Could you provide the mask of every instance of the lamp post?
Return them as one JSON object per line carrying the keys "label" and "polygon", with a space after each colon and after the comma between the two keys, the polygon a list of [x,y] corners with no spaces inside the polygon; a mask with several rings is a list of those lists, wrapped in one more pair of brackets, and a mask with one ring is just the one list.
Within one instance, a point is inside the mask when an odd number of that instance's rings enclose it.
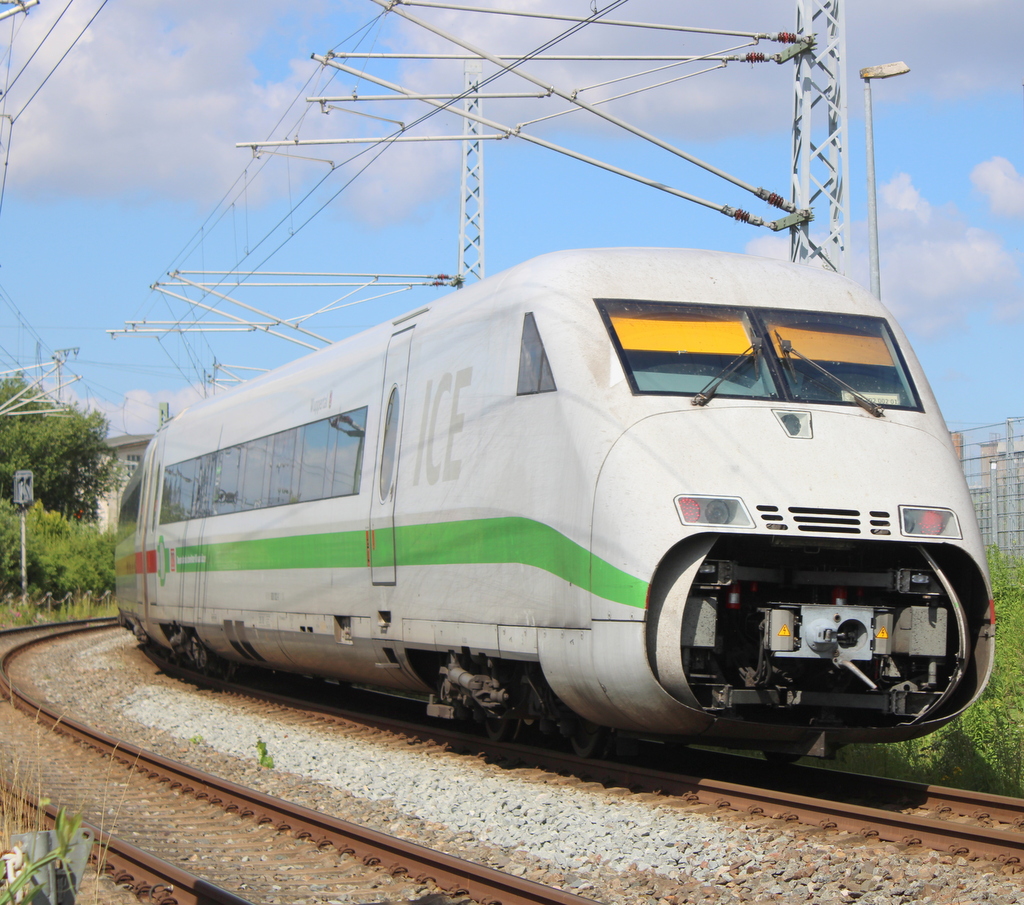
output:
{"label": "lamp post", "polygon": [[871,290],[875,297],[880,299],[880,278],[877,227],[877,220],[871,90],[871,80],[891,77],[908,73],[910,69],[903,61],[862,68],[859,73],[864,82],[866,127],[869,243],[869,252],[871,276]]}

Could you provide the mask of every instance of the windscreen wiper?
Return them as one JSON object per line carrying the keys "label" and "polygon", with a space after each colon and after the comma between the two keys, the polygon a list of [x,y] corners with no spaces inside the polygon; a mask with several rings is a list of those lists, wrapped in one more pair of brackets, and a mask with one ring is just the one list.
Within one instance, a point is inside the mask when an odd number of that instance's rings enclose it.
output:
{"label": "windscreen wiper", "polygon": [[756,362],[760,353],[762,340],[758,337],[753,339],[750,346],[734,359],[698,393],[692,399],[692,405],[704,406],[714,397],[722,383],[735,373],[748,362]]}
{"label": "windscreen wiper", "polygon": [[837,385],[851,394],[855,402],[875,417],[884,417],[884,411],[882,407],[851,387],[837,376],[816,362],[804,355],[794,348],[791,341],[783,339],[777,330],[775,334],[782,355],[788,360],[790,356],[795,356],[808,364]]}

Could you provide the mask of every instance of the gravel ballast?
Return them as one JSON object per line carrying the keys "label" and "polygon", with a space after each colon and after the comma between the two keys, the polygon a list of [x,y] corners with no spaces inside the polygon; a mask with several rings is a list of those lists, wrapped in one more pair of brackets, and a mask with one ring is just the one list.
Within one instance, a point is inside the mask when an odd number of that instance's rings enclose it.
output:
{"label": "gravel ballast", "polygon": [[[1024,903],[1024,876],[1003,865],[888,844],[757,817],[687,806],[670,806],[655,797],[586,787],[532,770],[508,769],[427,746],[322,724],[177,683],[155,672],[126,631],[67,641],[67,656],[47,656],[45,668],[33,669],[33,682],[52,701],[66,704],[71,714],[149,749],[233,780],[341,817],[604,902],[720,903],[751,902],[974,903]],[[272,770],[259,767],[259,740],[274,763]]]}

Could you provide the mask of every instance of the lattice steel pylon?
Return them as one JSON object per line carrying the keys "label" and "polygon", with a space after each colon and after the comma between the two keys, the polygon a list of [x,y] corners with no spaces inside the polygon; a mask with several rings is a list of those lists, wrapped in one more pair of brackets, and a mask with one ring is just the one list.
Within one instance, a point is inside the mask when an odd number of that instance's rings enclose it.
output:
{"label": "lattice steel pylon", "polygon": [[[845,0],[796,0],[797,14],[796,31],[798,35],[814,35],[818,38],[812,48],[796,57],[792,150],[792,172],[791,199],[798,209],[814,209],[828,203],[827,227],[818,220],[818,231],[828,230],[816,239],[811,236],[811,223],[805,222],[791,226],[791,261],[810,264],[816,261],[840,273],[845,273],[848,242],[847,188],[849,181],[847,158],[845,153],[847,112],[845,65]],[[824,130],[820,119],[812,134],[813,115],[823,116]]]}
{"label": "lattice steel pylon", "polygon": [[[462,157],[458,275],[460,285],[472,276],[479,280],[485,277],[484,256],[483,143],[481,139],[462,141]],[[478,94],[482,71],[482,63],[478,60],[467,60],[464,69],[465,111],[476,116],[482,115],[481,102]],[[484,127],[477,118],[463,117],[464,135],[481,135]]]}

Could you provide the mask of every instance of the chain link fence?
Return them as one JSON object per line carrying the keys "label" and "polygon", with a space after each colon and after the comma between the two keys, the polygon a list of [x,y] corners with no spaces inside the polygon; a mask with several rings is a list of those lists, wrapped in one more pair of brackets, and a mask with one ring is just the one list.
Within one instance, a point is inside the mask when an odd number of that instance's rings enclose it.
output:
{"label": "chain link fence", "polygon": [[952,439],[960,458],[974,504],[985,545],[996,545],[1003,553],[1024,557],[1024,418],[1009,418],[1005,422],[952,433]]}

